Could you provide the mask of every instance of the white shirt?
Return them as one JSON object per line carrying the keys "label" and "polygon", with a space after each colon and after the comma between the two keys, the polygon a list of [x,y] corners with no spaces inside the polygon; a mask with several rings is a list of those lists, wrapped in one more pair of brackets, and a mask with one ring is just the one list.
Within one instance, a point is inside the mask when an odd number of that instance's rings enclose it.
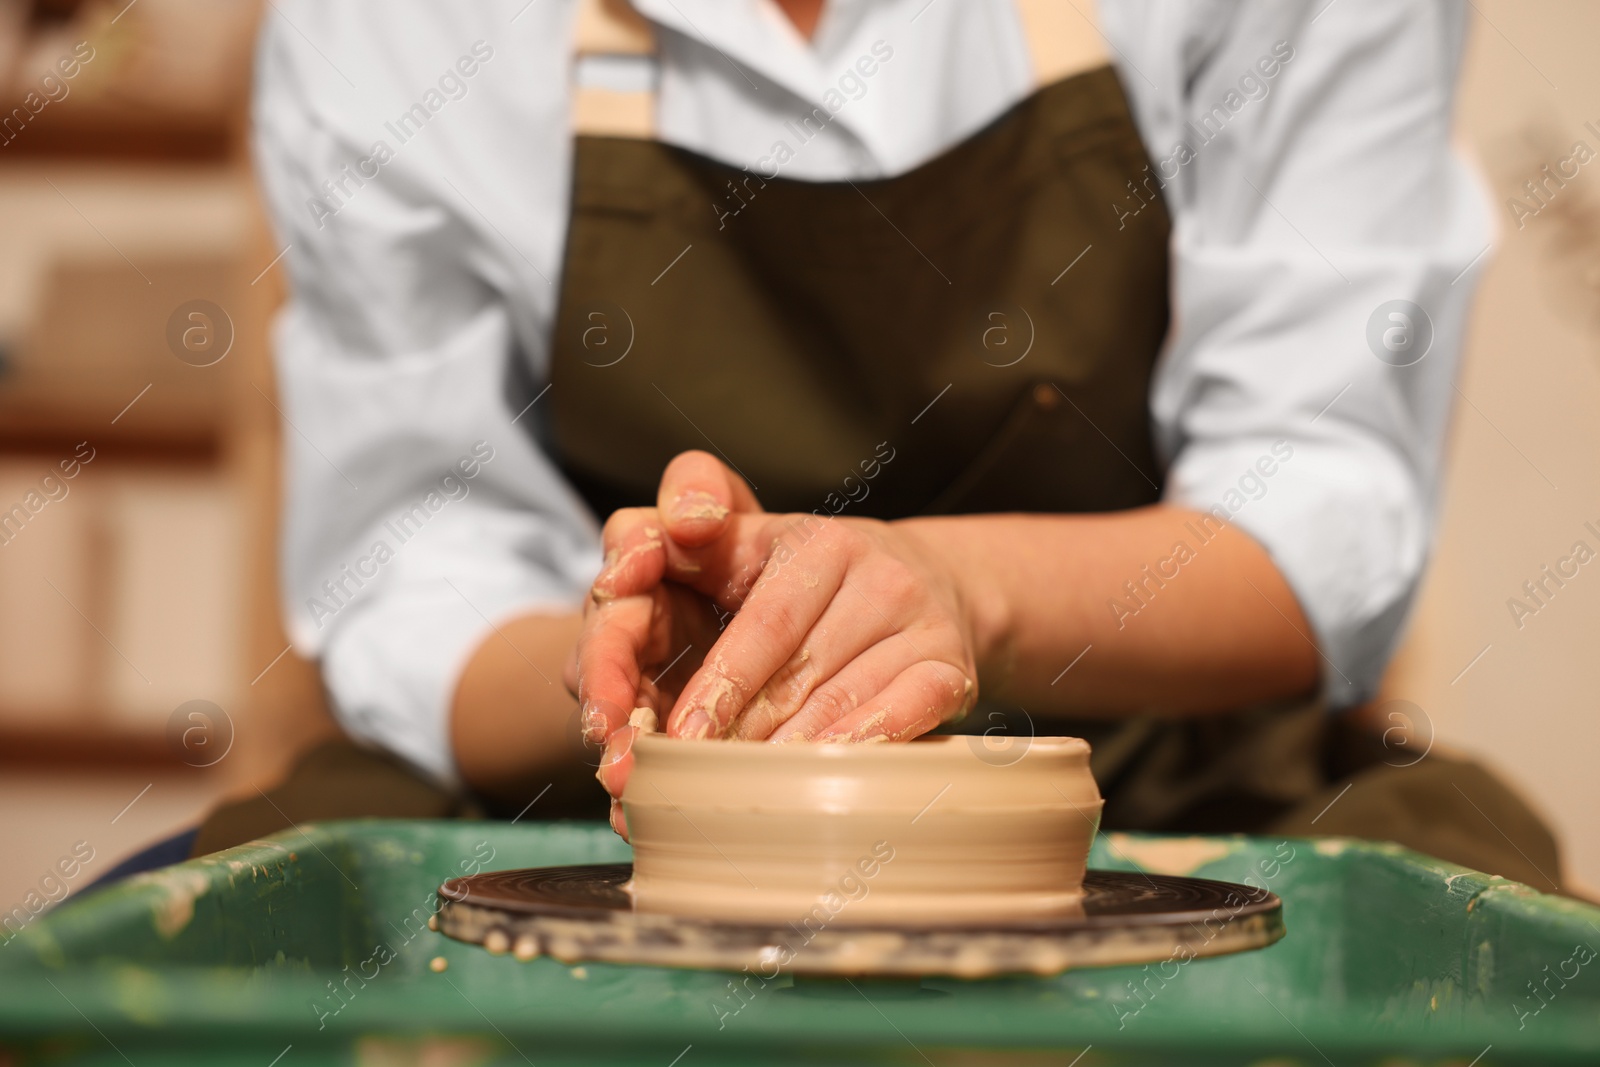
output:
{"label": "white shirt", "polygon": [[[265,14],[255,107],[258,166],[286,252],[293,293],[275,328],[288,457],[283,596],[297,650],[319,658],[342,724],[445,781],[456,780],[447,719],[459,671],[496,624],[522,613],[573,609],[599,567],[598,523],[545,452],[550,337],[568,217],[572,0],[496,0],[478,3],[281,0]],[[1454,80],[1464,41],[1463,8],[1446,0],[1247,3],[1224,0],[1101,0],[1101,22],[1172,214],[1173,325],[1151,396],[1159,448],[1170,463],[1166,500],[1206,510],[1219,504],[1268,550],[1301,602],[1324,660],[1325,696],[1337,707],[1372,694],[1411,602],[1431,545],[1442,446],[1470,292],[1493,236],[1486,196],[1449,144]],[[767,0],[634,0],[660,28],[659,134],[663,140],[751,169],[879,41],[894,53],[782,169],[786,178],[832,180],[900,174],[977,131],[1033,90],[1026,42],[1011,0],[832,0],[809,47]],[[1432,319],[1432,348],[1413,366],[1375,357],[1368,320],[1389,300],[1413,301]],[[1375,337],[1405,325],[1380,313]],[[1267,456],[1272,475],[1248,475]]]}

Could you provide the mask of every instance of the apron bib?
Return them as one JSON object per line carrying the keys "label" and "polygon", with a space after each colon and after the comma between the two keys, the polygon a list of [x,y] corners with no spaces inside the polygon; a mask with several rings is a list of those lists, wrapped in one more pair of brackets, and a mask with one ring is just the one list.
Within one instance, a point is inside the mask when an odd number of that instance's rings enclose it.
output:
{"label": "apron bib", "polygon": [[[1046,85],[980,132],[907,174],[876,181],[812,182],[758,175],[596,120],[595,90],[579,89],[575,120],[606,132],[579,131],[575,147],[571,216],[552,351],[553,445],[564,471],[601,518],[619,506],[653,504],[660,474],[671,457],[690,448],[717,452],[750,481],[768,510],[856,514],[887,519],[930,513],[1109,511],[1156,501],[1162,478],[1152,442],[1149,399],[1152,371],[1168,325],[1168,218],[1158,201],[1122,229],[1112,209],[1149,162],[1116,73],[1081,49],[1048,61],[1055,72],[1091,60],[1098,65]],[[632,14],[620,4],[593,2],[579,20],[579,58],[629,37],[644,49],[650,32],[637,15],[601,36],[593,23]],[[1032,40],[1050,31],[1025,19]],[[633,116],[650,112],[649,100],[630,105]],[[1025,4],[1022,12],[1050,12],[1049,5]]]}

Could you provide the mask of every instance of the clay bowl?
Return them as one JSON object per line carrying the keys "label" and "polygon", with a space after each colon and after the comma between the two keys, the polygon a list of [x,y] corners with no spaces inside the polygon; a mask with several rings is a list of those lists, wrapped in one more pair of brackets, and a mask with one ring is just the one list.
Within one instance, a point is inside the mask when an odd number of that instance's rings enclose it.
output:
{"label": "clay bowl", "polygon": [[1077,914],[1087,858],[1103,804],[1088,767],[1089,745],[1078,738],[1027,738],[999,758],[983,737],[942,736],[901,744],[785,744],[678,740],[648,733],[635,741],[633,770],[622,801],[635,854],[631,890],[636,910],[696,917],[802,923],[818,915],[829,925],[996,923]]}

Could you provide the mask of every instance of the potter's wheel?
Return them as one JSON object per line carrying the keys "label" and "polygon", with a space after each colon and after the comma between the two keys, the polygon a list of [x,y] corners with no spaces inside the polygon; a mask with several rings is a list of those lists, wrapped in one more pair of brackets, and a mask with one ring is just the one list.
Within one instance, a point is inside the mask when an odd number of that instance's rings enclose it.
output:
{"label": "potter's wheel", "polygon": [[778,969],[799,975],[942,975],[970,978],[1012,973],[1054,974],[1071,968],[1190,959],[1266,947],[1284,935],[1279,897],[1269,892],[1214,880],[1098,870],[1085,874],[1081,915],[1008,922],[1002,914],[991,921],[953,925],[873,923],[849,925],[847,911],[825,924],[730,921],[637,911],[623,886],[632,874],[631,864],[606,864],[489,872],[445,882],[439,889],[438,929],[454,938],[527,959],[547,955],[567,963],[594,961],[708,969],[749,970],[772,977]]}

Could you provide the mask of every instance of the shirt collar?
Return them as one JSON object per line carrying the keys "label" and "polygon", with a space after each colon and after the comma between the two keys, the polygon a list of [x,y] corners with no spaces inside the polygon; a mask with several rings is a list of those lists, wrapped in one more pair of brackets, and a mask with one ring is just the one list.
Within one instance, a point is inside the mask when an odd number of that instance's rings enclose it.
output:
{"label": "shirt collar", "polygon": [[[737,81],[758,93],[767,91],[762,83],[767,81],[799,98],[809,108],[822,106],[823,95],[831,88],[838,73],[831,71],[824,55],[799,35],[773,0],[630,0],[639,13],[663,27],[678,32],[715,50],[737,73]],[[816,41],[825,46],[860,21],[858,0],[830,0]],[[861,139],[865,132],[851,123],[851,116],[840,114],[834,118]]]}

